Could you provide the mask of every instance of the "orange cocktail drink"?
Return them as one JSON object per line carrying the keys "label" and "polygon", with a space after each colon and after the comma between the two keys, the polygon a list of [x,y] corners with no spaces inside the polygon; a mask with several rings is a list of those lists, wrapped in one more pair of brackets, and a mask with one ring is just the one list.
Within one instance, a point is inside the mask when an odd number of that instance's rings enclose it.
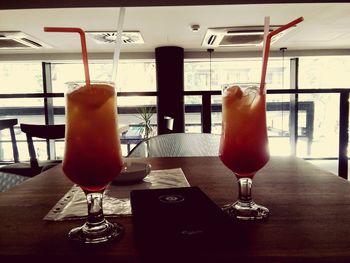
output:
{"label": "orange cocktail drink", "polygon": [[100,243],[118,239],[122,236],[123,230],[123,226],[116,222],[112,223],[105,219],[103,211],[103,198],[104,190],[115,177],[119,175],[123,165],[117,123],[116,100],[116,94],[113,86],[102,82],[91,84],[88,60],[85,32],[80,28],[54,27],[44,27],[45,32],[55,32],[78,33],[80,36],[84,66],[85,80],[85,84],[73,83],[68,83],[68,91],[66,95],[66,128],[65,151],[62,168],[65,175],[72,181],[80,186],[86,195],[87,203],[87,220],[82,226],[74,228],[70,231],[68,235],[71,240],[82,243]]}
{"label": "orange cocktail drink", "polygon": [[63,170],[67,177],[85,190],[92,191],[98,191],[102,190],[118,175],[122,168],[123,162],[120,150],[120,143],[117,126],[116,102],[114,87],[106,84],[91,84],[87,86],[83,85],[76,85],[73,89],[68,91],[66,98],[67,102],[67,114],[65,154],[63,164]]}
{"label": "orange cocktail drink", "polygon": [[245,87],[233,86],[226,86],[223,91],[222,116],[222,130],[219,153],[220,158],[224,164],[236,175],[238,184],[238,200],[231,204],[226,205],[222,208],[227,214],[235,219],[248,220],[260,220],[268,218],[270,210],[266,207],[255,203],[252,198],[252,180],[255,174],[268,163],[269,157],[268,142],[266,122],[266,89],[265,84],[268,58],[270,47],[272,37],[293,26],[304,20],[301,17],[270,32],[270,18],[265,16],[264,27],[264,41],[263,60],[260,84],[255,86],[249,85]]}
{"label": "orange cocktail drink", "polygon": [[237,86],[232,86],[223,91],[222,115],[222,135],[220,145],[220,150],[219,154],[221,159],[226,166],[234,172],[237,177],[248,177],[252,178],[258,170],[259,170],[266,164],[269,159],[268,143],[266,125],[265,100],[265,94],[260,95],[258,87],[249,86],[244,90]]}
{"label": "orange cocktail drink", "polygon": [[268,142],[266,124],[266,119],[265,94],[260,92],[259,86],[246,85],[241,87],[237,86],[230,86],[223,90],[222,117],[222,131],[219,152],[219,156],[223,163],[235,174],[238,184],[238,200],[231,204],[226,205],[222,208],[227,214],[236,219],[249,220],[260,220],[268,217],[269,211],[266,207],[256,204],[252,199],[252,180],[255,174],[268,162],[269,158]]}

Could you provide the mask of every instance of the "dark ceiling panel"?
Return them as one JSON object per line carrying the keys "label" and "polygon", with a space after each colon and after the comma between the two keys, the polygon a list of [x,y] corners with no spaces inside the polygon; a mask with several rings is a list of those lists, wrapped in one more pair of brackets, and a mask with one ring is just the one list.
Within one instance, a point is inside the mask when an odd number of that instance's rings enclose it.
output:
{"label": "dark ceiling panel", "polygon": [[303,0],[296,0],[292,1],[284,0],[214,0],[166,0],[168,1],[160,0],[74,0],[76,1],[68,0],[0,0],[0,9],[18,9],[41,8],[59,8],[82,7],[118,7],[122,6],[126,7],[145,6],[177,6],[200,5],[211,5],[234,4],[261,4],[284,3],[331,3],[350,2],[347,0],[328,1],[326,0],[311,0],[307,1]]}

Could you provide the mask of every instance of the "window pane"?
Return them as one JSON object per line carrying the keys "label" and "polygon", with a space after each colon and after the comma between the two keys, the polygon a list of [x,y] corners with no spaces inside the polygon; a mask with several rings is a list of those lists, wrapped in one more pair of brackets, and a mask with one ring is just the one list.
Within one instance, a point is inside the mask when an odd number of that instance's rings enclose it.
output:
{"label": "window pane", "polygon": [[186,96],[184,97],[185,109],[185,132],[188,133],[200,133],[202,129],[201,126],[201,113],[202,105],[201,96]]}
{"label": "window pane", "polygon": [[[25,99],[9,99],[12,103],[11,106],[5,107],[0,107],[0,118],[4,119],[17,118],[19,124],[22,123],[45,124],[44,109],[44,100],[41,98],[38,99],[34,98],[27,98]],[[1,102],[6,101],[5,99],[2,99]],[[36,103],[38,105],[31,106]],[[35,100],[35,103],[30,102]]]}
{"label": "window pane", "polygon": [[156,106],[156,97],[154,96],[118,96],[117,99],[117,103],[118,107],[134,107],[151,105]]}
{"label": "window pane", "polygon": [[21,93],[37,93],[43,91],[42,80],[42,74],[41,63],[5,63],[1,62],[0,65],[0,93],[6,94]]}
{"label": "window pane", "polygon": [[[221,90],[222,85],[230,83],[236,84],[243,83],[260,83],[262,62],[261,59],[240,59],[235,60],[226,60],[224,61],[212,60],[211,64],[210,61],[185,61],[184,68],[185,91],[191,91],[196,90],[200,91],[209,90]],[[290,70],[290,63],[287,58],[284,62],[282,59],[270,58],[266,78],[266,86],[270,89],[276,89],[289,88]]]}
{"label": "window pane", "polygon": [[[155,62],[131,62],[121,61],[118,66],[117,86],[117,91],[129,92],[132,91],[156,91]],[[74,64],[51,64],[52,70],[53,92],[66,92],[66,83],[74,81],[85,81],[84,72],[84,68],[82,63],[76,63]],[[112,63],[90,63],[89,66],[90,76],[91,80],[106,81],[111,81]]]}
{"label": "window pane", "polygon": [[334,57],[328,56],[330,57],[308,57],[300,58],[299,63],[299,88],[350,88],[350,56],[340,56]]}
{"label": "window pane", "polygon": [[118,66],[117,89],[119,91],[127,92],[136,91],[140,92],[145,91],[156,91],[156,78],[155,63],[154,61],[150,62],[140,62],[134,61],[132,62],[120,62]]}
{"label": "window pane", "polygon": [[65,119],[65,98],[61,97],[57,97],[59,98],[52,98],[52,102],[54,109],[54,124],[65,124],[66,120]]}
{"label": "window pane", "polygon": [[55,144],[55,151],[56,159],[61,159],[62,161],[64,154],[64,141],[60,140],[61,141],[56,141]]}
{"label": "window pane", "polygon": [[267,114],[266,112],[267,119],[266,123],[268,131],[270,155],[283,156],[290,155],[291,153],[290,139],[289,124],[289,118],[290,114],[289,107],[289,95],[277,94],[267,94]]}
{"label": "window pane", "polygon": [[[337,157],[339,149],[339,94],[300,94],[299,97],[300,104],[305,103],[314,105],[314,114],[309,114],[309,121],[305,110],[304,113],[300,110],[298,115],[299,123],[299,137],[297,147],[297,154],[301,157]],[[313,124],[313,129],[309,130],[304,128]],[[308,121],[310,124],[306,125]]]}
{"label": "window pane", "polygon": [[211,119],[212,117],[211,133],[216,134],[221,134],[222,120],[222,113],[221,109],[222,101],[222,96],[220,95],[215,95],[211,97],[212,110]]}
{"label": "window pane", "polygon": [[41,98],[5,98],[0,100],[1,105],[1,109],[5,110],[14,109],[26,107],[43,107],[44,103],[44,100]]}
{"label": "window pane", "polygon": [[68,82],[75,81],[84,81],[84,71],[83,64],[79,63],[81,64],[51,64],[52,84],[52,89],[54,93],[64,93],[67,91],[67,87],[66,83]]}
{"label": "window pane", "polygon": [[[209,70],[210,68],[209,61],[205,62],[192,62],[190,61],[186,62],[185,60],[184,67],[184,89],[189,91],[198,90],[210,90],[210,79]],[[213,80],[215,74],[212,70],[212,85],[214,86],[213,82],[217,82]]]}

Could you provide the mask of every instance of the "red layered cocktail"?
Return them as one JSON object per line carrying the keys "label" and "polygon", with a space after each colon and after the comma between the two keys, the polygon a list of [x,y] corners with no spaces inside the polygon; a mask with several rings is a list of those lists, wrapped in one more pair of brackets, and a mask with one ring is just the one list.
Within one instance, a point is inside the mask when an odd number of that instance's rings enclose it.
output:
{"label": "red layered cocktail", "polygon": [[249,86],[244,91],[238,86],[233,86],[223,90],[222,117],[222,133],[220,145],[220,157],[224,164],[235,173],[236,177],[251,177],[266,164],[269,159],[268,143],[266,125],[265,102],[265,95],[260,95],[258,87]]}
{"label": "red layered cocktail", "polygon": [[67,113],[66,142],[64,159],[63,164],[63,170],[66,176],[85,190],[94,191],[98,191],[104,189],[119,173],[122,167],[123,163],[120,151],[120,142],[117,127],[117,119],[115,97],[115,92],[112,86],[105,84],[92,84],[88,86],[80,86],[73,90],[67,93]]}

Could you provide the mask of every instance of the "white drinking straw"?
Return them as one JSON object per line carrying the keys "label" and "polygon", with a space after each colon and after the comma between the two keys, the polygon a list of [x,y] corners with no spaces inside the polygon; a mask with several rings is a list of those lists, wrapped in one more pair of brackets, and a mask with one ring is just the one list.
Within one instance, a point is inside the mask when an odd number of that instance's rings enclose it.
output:
{"label": "white drinking straw", "polygon": [[[270,21],[270,17],[268,16],[266,16],[264,20],[264,29],[263,44],[263,51],[262,58],[264,58],[265,48],[266,43],[268,34],[269,34]],[[262,60],[263,62],[263,59]]]}
{"label": "white drinking straw", "polygon": [[[266,74],[265,72],[264,74],[264,69],[265,59],[268,59],[265,57],[266,47],[267,43],[269,45],[267,42],[267,40],[270,30],[270,18],[271,17],[267,16],[264,19],[264,28],[263,45],[262,62],[262,75]],[[261,83],[260,81],[260,94],[264,94],[265,92],[265,83]],[[266,79],[262,77],[262,81],[264,82],[265,80]]]}
{"label": "white drinking straw", "polygon": [[117,33],[116,42],[113,59],[112,78],[112,80],[116,86],[116,80],[118,64],[120,56],[120,53],[122,41],[122,35],[123,27],[125,12],[125,7],[120,7],[118,23],[117,28]]}

